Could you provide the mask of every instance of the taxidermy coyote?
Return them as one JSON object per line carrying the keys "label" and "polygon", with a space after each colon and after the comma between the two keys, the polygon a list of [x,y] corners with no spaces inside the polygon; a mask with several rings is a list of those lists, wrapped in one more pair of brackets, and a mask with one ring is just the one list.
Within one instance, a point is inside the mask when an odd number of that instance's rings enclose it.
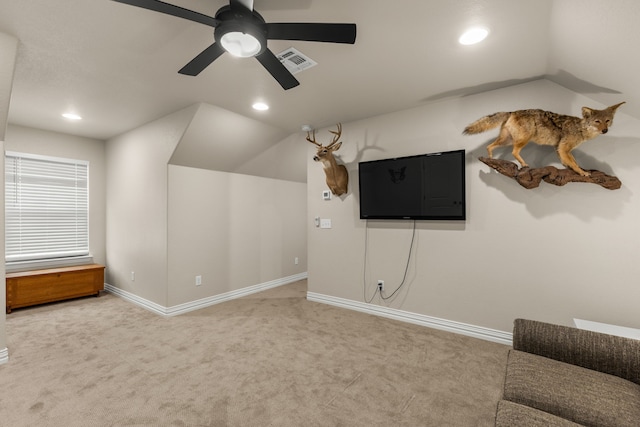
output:
{"label": "taxidermy coyote", "polygon": [[528,166],[519,153],[530,140],[541,145],[548,145],[555,146],[558,155],[563,165],[583,176],[590,176],[589,172],[583,170],[578,165],[570,152],[584,142],[601,134],[607,133],[617,109],[623,102],[598,111],[587,107],[582,108],[582,118],[558,114],[548,111],[533,109],[522,110],[511,112],[499,112],[483,117],[467,126],[464,130],[463,134],[477,134],[500,126],[500,132],[496,140],[487,146],[488,156],[492,159],[492,152],[497,146],[513,145],[512,154],[524,168]]}

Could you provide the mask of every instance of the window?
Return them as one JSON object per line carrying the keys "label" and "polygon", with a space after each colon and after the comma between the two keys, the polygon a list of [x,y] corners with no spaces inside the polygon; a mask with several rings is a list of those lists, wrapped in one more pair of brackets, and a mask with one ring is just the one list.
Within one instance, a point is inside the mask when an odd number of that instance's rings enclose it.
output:
{"label": "window", "polygon": [[5,158],[5,257],[7,263],[23,261],[51,259],[89,255],[88,222],[88,162],[20,153],[7,152]]}

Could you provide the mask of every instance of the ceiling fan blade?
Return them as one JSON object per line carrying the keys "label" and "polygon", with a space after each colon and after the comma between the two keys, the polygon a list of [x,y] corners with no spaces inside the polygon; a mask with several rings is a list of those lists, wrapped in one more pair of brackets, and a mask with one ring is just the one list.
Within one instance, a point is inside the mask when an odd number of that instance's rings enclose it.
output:
{"label": "ceiling fan blade", "polygon": [[283,89],[287,90],[299,85],[299,83],[296,79],[277,58],[270,49],[267,49],[261,54],[255,57],[272,76],[276,79]]}
{"label": "ceiling fan blade", "polygon": [[214,43],[207,48],[197,56],[181,69],[179,71],[180,74],[195,76],[201,72],[222,54],[226,51],[218,44],[214,42]]}
{"label": "ceiling fan blade", "polygon": [[295,40],[354,44],[356,37],[356,24],[344,23],[266,23],[267,39],[286,40]]}
{"label": "ceiling fan blade", "polygon": [[253,11],[253,0],[230,0],[229,4],[231,9],[235,9],[242,8],[246,9],[250,11]]}
{"label": "ceiling fan blade", "polygon": [[156,0],[112,0],[114,1],[154,11],[182,18],[207,25],[215,28],[220,22],[220,21],[212,17],[171,4]]}

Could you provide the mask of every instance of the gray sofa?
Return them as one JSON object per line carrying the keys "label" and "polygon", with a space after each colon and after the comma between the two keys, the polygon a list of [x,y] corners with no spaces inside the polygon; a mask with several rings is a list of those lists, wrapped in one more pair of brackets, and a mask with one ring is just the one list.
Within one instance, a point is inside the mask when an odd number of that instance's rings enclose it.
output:
{"label": "gray sofa", "polygon": [[503,396],[497,408],[495,425],[501,427],[525,426],[530,427],[545,426],[640,426],[640,340],[631,339],[563,326],[518,318],[514,323],[513,338],[513,349],[509,350]]}

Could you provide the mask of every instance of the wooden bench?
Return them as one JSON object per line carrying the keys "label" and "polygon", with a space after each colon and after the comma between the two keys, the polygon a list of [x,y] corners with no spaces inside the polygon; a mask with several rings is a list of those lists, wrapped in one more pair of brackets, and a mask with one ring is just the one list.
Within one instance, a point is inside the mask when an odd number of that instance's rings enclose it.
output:
{"label": "wooden bench", "polygon": [[104,266],[97,264],[84,265],[9,273],[6,274],[6,313],[11,313],[12,309],[80,297],[93,295],[97,297],[104,288]]}

